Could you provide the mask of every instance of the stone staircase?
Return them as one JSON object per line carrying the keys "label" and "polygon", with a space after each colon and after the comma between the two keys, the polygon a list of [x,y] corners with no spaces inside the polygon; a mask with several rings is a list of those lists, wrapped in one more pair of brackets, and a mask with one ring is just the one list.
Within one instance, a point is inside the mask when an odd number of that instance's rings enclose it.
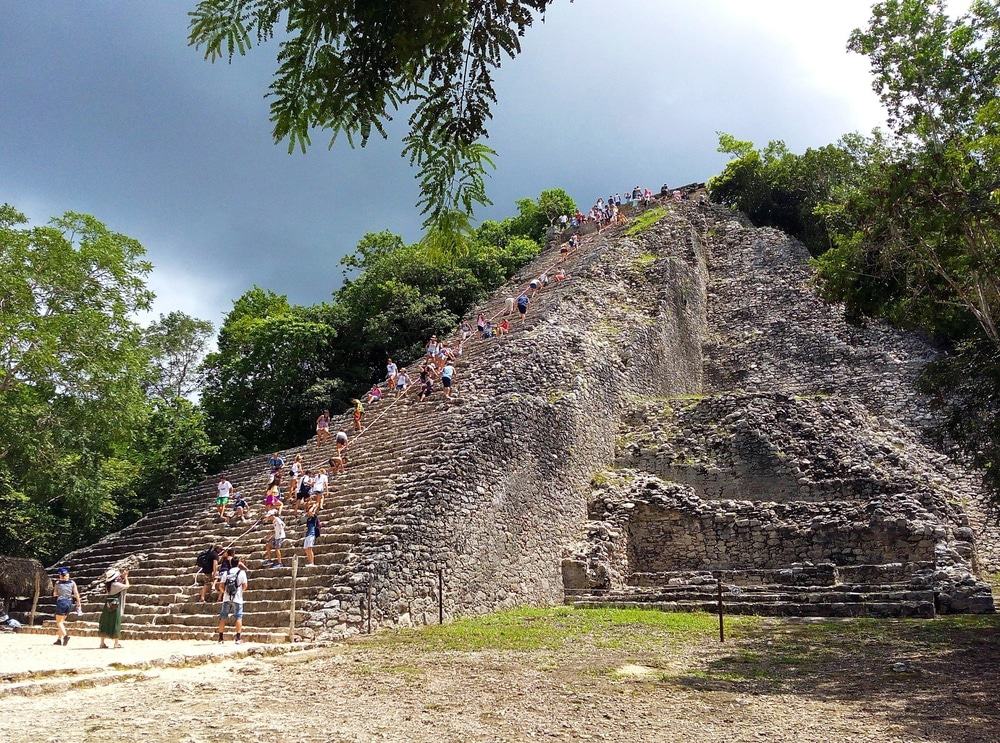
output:
{"label": "stone staircase", "polygon": [[[270,524],[257,520],[264,512],[263,497],[269,472],[265,454],[229,466],[224,473],[250,505],[253,520],[230,526],[218,519],[214,506],[217,476],[209,477],[187,492],[178,495],[123,530],[65,556],[53,567],[68,566],[83,595],[83,614],[68,617],[71,635],[95,635],[103,588],[97,583],[109,566],[132,563],[123,621],[123,638],[186,639],[211,637],[218,620],[219,603],[198,601],[196,556],[213,544],[235,547],[248,568],[243,637],[250,642],[275,642],[289,639],[292,581],[290,565],[292,555],[303,555],[304,518],[291,516],[293,501],[286,501],[284,510],[287,538],[283,568],[263,568],[263,544],[271,532]],[[520,323],[515,312],[509,337],[486,339],[473,335],[456,365],[456,383],[451,400],[445,400],[439,383],[430,401],[419,402],[415,384],[398,402],[391,396],[366,407],[366,430],[356,437],[350,415],[333,418],[330,431],[344,430],[351,436],[346,473],[332,476],[321,517],[322,533],[314,548],[316,567],[307,567],[301,558],[296,581],[296,627],[300,629],[313,613],[331,605],[330,598],[356,592],[362,579],[356,547],[364,540],[386,539],[386,534],[373,525],[390,500],[394,485],[436,465],[435,446],[465,404],[493,398],[499,385],[494,368],[496,347],[517,343],[520,336],[531,332],[573,289],[572,278],[534,294],[526,321]],[[505,297],[516,296],[531,278],[554,266],[561,256],[553,244],[475,310],[492,317],[505,311]],[[314,438],[305,445],[280,452],[287,464],[299,453],[306,468],[326,466],[334,445],[318,446]],[[580,247],[559,264],[572,276],[604,243],[606,235],[586,235]],[[37,607],[42,624],[23,628],[28,633],[50,633],[54,599],[44,596]],[[363,606],[341,607],[337,601],[340,626],[361,626]],[[412,380],[418,377],[418,364],[406,368]],[[296,630],[296,637],[313,637],[312,630]],[[447,339],[456,348],[458,330]]]}
{"label": "stone staircase", "polygon": [[843,571],[831,564],[816,566],[803,566],[782,570],[729,570],[716,572],[667,571],[655,573],[633,573],[626,587],[614,590],[567,590],[566,604],[580,608],[612,607],[619,608],[646,608],[667,611],[718,611],[721,585],[721,600],[724,613],[804,617],[900,617],[931,618],[935,616],[935,592],[925,583],[903,580],[883,583],[869,582],[871,576],[880,575],[886,580],[903,577],[904,568],[900,565],[862,566]]}

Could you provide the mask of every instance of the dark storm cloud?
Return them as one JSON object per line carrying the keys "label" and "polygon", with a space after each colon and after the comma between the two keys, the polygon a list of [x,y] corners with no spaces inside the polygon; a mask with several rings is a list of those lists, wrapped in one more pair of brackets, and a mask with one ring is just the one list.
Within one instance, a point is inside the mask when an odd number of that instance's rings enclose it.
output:
{"label": "dark storm cloud", "polygon": [[[0,2],[5,22],[0,28],[0,201],[10,201],[39,221],[68,209],[84,211],[143,241],[157,267],[153,280],[162,312],[175,306],[217,320],[234,298],[253,282],[286,293],[297,302],[323,301],[340,282],[339,259],[365,231],[390,228],[413,240],[420,234],[413,175],[399,155],[399,141],[375,142],[364,151],[328,150],[321,141],[304,157],[272,143],[264,95],[274,64],[274,49],[260,49],[233,64],[209,64],[185,44],[188,2]],[[562,184],[581,202],[640,183],[653,188],[705,178],[718,170],[716,129],[759,140],[781,136],[794,147],[822,144],[853,128],[872,126],[877,119],[861,66],[842,52],[847,33],[868,15],[865,3],[807,4],[788,2],[748,3],[579,0],[557,4],[544,23],[528,31],[523,57],[504,66],[498,81],[500,101],[489,140],[501,156],[489,190],[496,204],[480,217],[509,214],[514,199]]]}

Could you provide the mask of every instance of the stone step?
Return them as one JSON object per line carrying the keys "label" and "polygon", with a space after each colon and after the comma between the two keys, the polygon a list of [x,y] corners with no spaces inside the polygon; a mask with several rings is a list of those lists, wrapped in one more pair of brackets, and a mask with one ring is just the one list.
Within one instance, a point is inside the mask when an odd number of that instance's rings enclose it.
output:
{"label": "stone step", "polygon": [[[728,603],[829,603],[875,603],[925,601],[934,603],[934,592],[927,590],[897,590],[883,591],[831,589],[827,587],[813,587],[813,590],[791,591],[784,587],[775,587],[771,590],[743,590],[739,588],[734,593],[731,586],[723,586],[723,602]],[[616,601],[643,602],[712,600],[718,595],[716,587],[700,586],[673,586],[660,589],[652,589],[645,591],[614,591],[606,593],[566,592],[575,600],[602,600],[606,598]]]}
{"label": "stone step", "polygon": [[[815,617],[899,617],[932,618],[936,615],[933,601],[875,603],[857,602],[820,603],[767,602],[753,603],[728,603],[724,601],[724,613],[747,615]],[[585,600],[567,598],[566,603],[572,607],[583,608],[654,609],[669,612],[696,611],[713,613],[717,612],[717,605],[710,601],[619,601],[608,598]]]}

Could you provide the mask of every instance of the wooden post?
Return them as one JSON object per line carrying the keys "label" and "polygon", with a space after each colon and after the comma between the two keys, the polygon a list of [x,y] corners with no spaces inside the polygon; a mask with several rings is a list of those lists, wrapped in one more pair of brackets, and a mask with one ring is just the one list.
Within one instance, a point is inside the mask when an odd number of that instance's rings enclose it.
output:
{"label": "wooden post", "polygon": [[722,593],[721,573],[720,573],[717,580],[717,598],[718,606],[719,628],[719,642],[725,642],[724,625],[724,615]]}
{"label": "wooden post", "polygon": [[439,568],[438,573],[438,592],[439,624],[443,624],[444,618],[443,586],[443,569]]}
{"label": "wooden post", "polygon": [[366,601],[367,617],[367,634],[371,635],[372,629],[372,594],[373,596],[372,581],[370,577],[367,586],[367,597]]}
{"label": "wooden post", "polygon": [[290,611],[289,622],[289,642],[294,642],[294,637],[296,606],[296,599],[297,577],[299,557],[297,555],[292,558],[291,591]]}
{"label": "wooden post", "polygon": [[36,569],[34,577],[34,590],[32,603],[28,625],[33,626],[34,624],[37,605],[40,593],[40,578]]}

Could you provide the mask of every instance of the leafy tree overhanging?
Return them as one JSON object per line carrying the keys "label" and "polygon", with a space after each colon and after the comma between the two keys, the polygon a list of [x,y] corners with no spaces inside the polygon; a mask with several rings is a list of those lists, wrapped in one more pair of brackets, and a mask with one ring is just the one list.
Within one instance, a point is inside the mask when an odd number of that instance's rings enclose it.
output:
{"label": "leafy tree overhanging", "polygon": [[255,45],[279,38],[278,65],[270,89],[270,113],[275,141],[287,140],[289,151],[308,148],[314,128],[329,132],[331,148],[341,134],[352,145],[364,146],[374,132],[387,139],[387,123],[402,109],[410,111],[403,153],[418,169],[420,184],[418,205],[425,216],[424,226],[435,233],[462,231],[475,206],[489,204],[484,182],[495,153],[483,143],[496,99],[493,76],[504,60],[520,54],[523,33],[554,0],[409,0],[405,2],[334,0],[304,3],[293,0],[201,0],[191,13],[189,41],[211,61],[245,54]]}

